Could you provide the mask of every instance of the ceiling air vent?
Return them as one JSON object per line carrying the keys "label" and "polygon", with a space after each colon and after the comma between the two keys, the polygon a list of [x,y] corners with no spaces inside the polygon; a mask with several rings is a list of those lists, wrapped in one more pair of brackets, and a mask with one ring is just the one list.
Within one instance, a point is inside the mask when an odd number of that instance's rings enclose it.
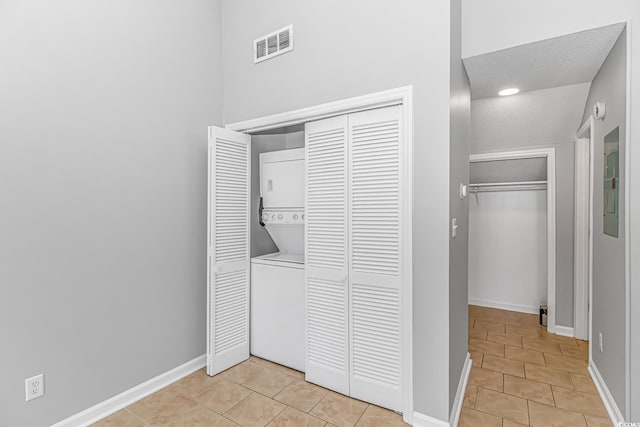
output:
{"label": "ceiling air vent", "polygon": [[262,61],[292,50],[293,48],[293,28],[291,24],[290,26],[285,27],[254,40],[254,64]]}

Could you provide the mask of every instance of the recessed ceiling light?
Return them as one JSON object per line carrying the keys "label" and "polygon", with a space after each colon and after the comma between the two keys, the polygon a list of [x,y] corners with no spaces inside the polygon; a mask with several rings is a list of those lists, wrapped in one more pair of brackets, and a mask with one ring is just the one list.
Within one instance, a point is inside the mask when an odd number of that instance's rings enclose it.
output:
{"label": "recessed ceiling light", "polygon": [[520,92],[521,91],[517,88],[508,88],[500,91],[499,94],[501,96],[509,96],[514,95]]}

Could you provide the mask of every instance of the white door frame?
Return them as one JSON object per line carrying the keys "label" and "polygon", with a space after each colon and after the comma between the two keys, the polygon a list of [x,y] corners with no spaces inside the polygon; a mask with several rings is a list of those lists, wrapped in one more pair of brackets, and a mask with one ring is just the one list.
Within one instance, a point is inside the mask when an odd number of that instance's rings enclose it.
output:
{"label": "white door frame", "polygon": [[470,162],[505,160],[535,158],[546,158],[547,164],[547,304],[548,308],[547,329],[550,333],[565,332],[564,330],[557,331],[556,324],[556,211],[556,179],[555,156],[555,148],[546,148],[542,149],[529,149],[514,151],[474,154],[470,156]]}
{"label": "white door frame", "polygon": [[409,149],[405,150],[403,181],[411,187],[406,193],[403,209],[404,215],[402,219],[402,252],[407,255],[402,260],[402,269],[403,281],[401,286],[402,310],[401,316],[402,386],[402,396],[403,418],[407,423],[412,424],[413,415],[413,336],[412,267],[413,262],[412,249],[413,191],[413,117],[412,86],[402,87],[337,101],[291,111],[229,124],[224,127],[230,130],[247,133],[252,133],[301,124],[307,122],[350,113],[395,105],[403,105],[404,136],[409,145]]}
{"label": "white door frame", "polygon": [[575,148],[575,211],[574,216],[575,220],[574,231],[574,330],[576,339],[589,340],[589,351],[591,355],[591,342],[590,338],[591,324],[592,278],[593,252],[593,192],[594,184],[593,180],[594,172],[594,135],[595,129],[593,116],[590,116],[577,132],[577,138]]}

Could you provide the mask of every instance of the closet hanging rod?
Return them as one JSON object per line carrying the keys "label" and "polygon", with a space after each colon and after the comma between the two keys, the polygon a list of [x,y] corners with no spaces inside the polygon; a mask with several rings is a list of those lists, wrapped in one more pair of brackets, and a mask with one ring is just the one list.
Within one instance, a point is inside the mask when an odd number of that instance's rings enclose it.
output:
{"label": "closet hanging rod", "polygon": [[546,185],[548,181],[522,181],[518,182],[503,182],[485,183],[469,184],[470,187],[501,187],[514,186],[537,185]]}
{"label": "closet hanging rod", "polygon": [[473,188],[469,190],[469,193],[475,194],[479,193],[488,192],[486,193],[492,192],[496,192],[519,191],[538,191],[547,190],[547,186],[524,186],[522,187],[507,187],[477,188],[475,189]]}
{"label": "closet hanging rod", "polygon": [[517,183],[502,183],[504,184],[493,183],[489,185],[485,184],[480,185],[476,184],[471,184],[469,192],[472,193],[491,192],[514,191],[524,191],[547,190],[547,183],[543,181],[542,182],[536,181],[537,182]]}

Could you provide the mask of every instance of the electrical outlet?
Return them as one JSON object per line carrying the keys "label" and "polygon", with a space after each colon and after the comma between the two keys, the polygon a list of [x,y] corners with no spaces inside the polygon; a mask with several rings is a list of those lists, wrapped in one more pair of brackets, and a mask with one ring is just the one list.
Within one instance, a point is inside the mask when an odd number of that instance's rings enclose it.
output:
{"label": "electrical outlet", "polygon": [[599,348],[601,353],[604,352],[604,346],[603,337],[603,333],[601,332],[599,332]]}
{"label": "electrical outlet", "polygon": [[44,395],[44,377],[42,373],[33,377],[29,378],[25,380],[25,401],[29,401],[35,399]]}

